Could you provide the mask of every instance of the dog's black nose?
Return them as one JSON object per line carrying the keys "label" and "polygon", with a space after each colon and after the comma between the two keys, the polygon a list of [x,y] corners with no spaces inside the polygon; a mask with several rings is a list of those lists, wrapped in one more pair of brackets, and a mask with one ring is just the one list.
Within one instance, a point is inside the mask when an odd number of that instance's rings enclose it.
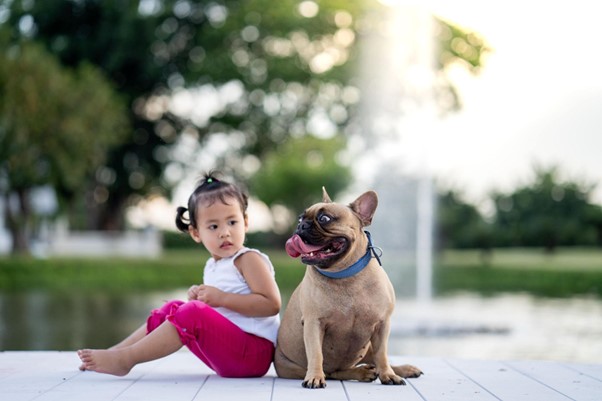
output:
{"label": "dog's black nose", "polygon": [[311,228],[312,222],[308,220],[302,219],[297,226],[297,231],[303,231],[307,230]]}

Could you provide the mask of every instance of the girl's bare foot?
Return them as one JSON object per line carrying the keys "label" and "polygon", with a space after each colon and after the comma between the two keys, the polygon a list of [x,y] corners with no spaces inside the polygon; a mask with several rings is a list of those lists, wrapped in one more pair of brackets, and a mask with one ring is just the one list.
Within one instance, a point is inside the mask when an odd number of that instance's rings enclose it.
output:
{"label": "girl's bare foot", "polygon": [[129,363],[125,353],[122,349],[96,350],[84,349],[77,352],[82,364],[79,370],[88,370],[120,376],[124,376],[129,373],[133,365]]}
{"label": "girl's bare foot", "polygon": [[[113,346],[109,348],[107,349],[109,350],[113,350],[125,347],[125,345],[118,344]],[[79,366],[79,370],[84,371],[88,370],[87,368],[86,370],[86,365],[87,364],[83,363]],[[80,355],[80,351],[78,351],[78,355]]]}

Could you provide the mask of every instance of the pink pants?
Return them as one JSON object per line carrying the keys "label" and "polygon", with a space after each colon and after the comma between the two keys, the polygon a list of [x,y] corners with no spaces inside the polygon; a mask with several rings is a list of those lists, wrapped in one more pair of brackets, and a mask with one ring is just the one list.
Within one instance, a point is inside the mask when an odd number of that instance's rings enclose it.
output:
{"label": "pink pants", "polygon": [[149,333],[167,320],[176,328],[183,344],[209,367],[222,377],[259,377],[264,375],[268,370],[273,359],[274,351],[274,344],[269,340],[245,332],[214,309],[200,301],[183,302],[178,300],[168,302],[161,307],[152,311],[147,321],[147,329]]}

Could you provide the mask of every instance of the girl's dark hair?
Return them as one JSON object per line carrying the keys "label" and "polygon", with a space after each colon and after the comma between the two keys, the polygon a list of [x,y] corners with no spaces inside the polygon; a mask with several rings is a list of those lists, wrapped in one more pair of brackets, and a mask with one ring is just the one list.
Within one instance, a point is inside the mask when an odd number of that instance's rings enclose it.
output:
{"label": "girl's dark hair", "polygon": [[[182,207],[178,207],[175,221],[176,226],[181,232],[188,233],[190,225],[196,229],[197,219],[197,208],[201,201],[209,206],[218,201],[224,204],[230,204],[226,201],[229,197],[237,200],[242,210],[243,216],[246,216],[248,204],[248,195],[240,188],[235,185],[216,178],[214,171],[206,174],[197,184],[196,188],[190,196],[188,202],[188,208]],[[183,216],[187,213],[188,217]]]}

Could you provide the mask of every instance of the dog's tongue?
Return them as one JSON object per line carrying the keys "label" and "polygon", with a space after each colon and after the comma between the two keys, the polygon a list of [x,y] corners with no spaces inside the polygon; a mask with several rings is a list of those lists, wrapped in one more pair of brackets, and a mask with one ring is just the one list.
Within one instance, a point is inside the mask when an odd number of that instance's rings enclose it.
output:
{"label": "dog's tongue", "polygon": [[305,244],[299,235],[295,234],[291,238],[287,240],[285,247],[286,250],[289,255],[294,258],[298,257],[302,254],[308,254],[315,251],[321,249],[321,246],[311,245]]}

